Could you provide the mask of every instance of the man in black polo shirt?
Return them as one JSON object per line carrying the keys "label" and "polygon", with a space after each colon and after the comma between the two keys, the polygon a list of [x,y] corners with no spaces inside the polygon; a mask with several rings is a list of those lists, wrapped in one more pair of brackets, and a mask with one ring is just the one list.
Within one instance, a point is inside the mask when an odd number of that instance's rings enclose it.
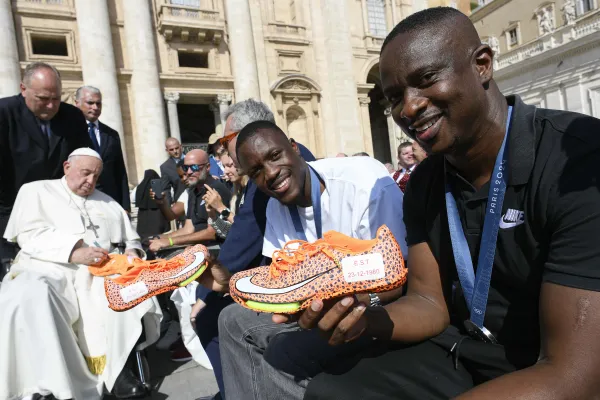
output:
{"label": "man in black polo shirt", "polygon": [[[389,35],[382,48],[380,67],[383,90],[392,105],[392,115],[403,131],[419,142],[431,156],[418,166],[411,178],[403,201],[410,263],[407,295],[394,303],[377,308],[336,305],[325,313],[308,308],[300,317],[299,324],[305,328],[317,327],[327,334],[333,346],[363,335],[378,338],[368,352],[330,365],[309,383],[305,399],[363,398],[440,399],[593,399],[600,394],[600,259],[600,121],[583,115],[526,106],[517,96],[503,97],[492,77],[493,53],[488,45],[482,43],[468,18],[452,8],[435,8],[416,13],[401,22]],[[491,277],[480,274],[489,269]]]}
{"label": "man in black polo shirt", "polygon": [[219,193],[224,204],[229,204],[231,200],[231,192],[224,184],[212,178],[209,172],[210,166],[208,154],[202,150],[196,149],[189,152],[184,159],[183,170],[187,177],[187,185],[189,192],[188,208],[186,221],[184,227],[170,234],[163,235],[158,239],[150,241],[150,250],[155,251],[175,245],[183,245],[200,243],[207,246],[223,242],[217,238],[215,230],[208,223],[208,215],[203,197],[206,193],[205,184],[214,189]]}

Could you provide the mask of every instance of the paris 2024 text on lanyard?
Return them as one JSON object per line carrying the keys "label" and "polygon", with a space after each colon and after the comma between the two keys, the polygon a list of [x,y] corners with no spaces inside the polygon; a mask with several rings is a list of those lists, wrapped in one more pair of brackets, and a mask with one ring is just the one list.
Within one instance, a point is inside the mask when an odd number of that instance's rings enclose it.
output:
{"label": "paris 2024 text on lanyard", "polygon": [[509,135],[512,107],[509,105],[505,136],[496,159],[490,182],[480,249],[478,260],[477,275],[475,276],[471,255],[463,229],[456,203],[451,191],[450,185],[446,182],[446,192],[445,196],[449,228],[457,272],[467,305],[470,311],[470,319],[464,322],[465,328],[472,337],[487,343],[498,344],[497,339],[483,326],[495,255],[497,238],[502,211],[502,207],[507,185],[508,159],[507,143]]}

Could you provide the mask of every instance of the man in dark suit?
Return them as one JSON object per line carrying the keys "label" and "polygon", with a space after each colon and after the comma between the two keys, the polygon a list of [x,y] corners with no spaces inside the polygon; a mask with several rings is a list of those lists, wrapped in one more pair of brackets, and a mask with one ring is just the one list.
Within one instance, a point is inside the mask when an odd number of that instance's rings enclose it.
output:
{"label": "man in dark suit", "polygon": [[92,143],[92,148],[100,154],[103,162],[103,169],[97,183],[96,188],[113,198],[116,201],[128,212],[131,210],[129,193],[128,178],[123,156],[121,144],[118,132],[98,120],[102,111],[102,95],[99,89],[91,86],[82,86],[76,92],[76,105],[82,111],[87,123],[88,130],[88,134]]}
{"label": "man in dark suit", "polygon": [[177,199],[185,189],[185,185],[182,183],[178,173],[177,172],[177,165],[180,161],[183,162],[184,155],[180,143],[176,138],[170,137],[165,141],[165,149],[169,156],[169,157],[160,167],[160,173],[165,190],[169,193],[172,187],[174,191],[173,202]]}
{"label": "man in dark suit", "polygon": [[[53,66],[43,63],[32,63],[25,69],[21,86],[21,94],[14,96],[0,99],[0,236],[3,236],[17,193],[23,184],[37,180],[56,179],[63,176],[63,163],[72,151],[81,147],[91,147],[91,142],[88,136],[84,117],[76,107],[61,102],[61,94],[62,88],[60,74]],[[4,240],[0,238],[0,260],[13,257],[13,249]]]}

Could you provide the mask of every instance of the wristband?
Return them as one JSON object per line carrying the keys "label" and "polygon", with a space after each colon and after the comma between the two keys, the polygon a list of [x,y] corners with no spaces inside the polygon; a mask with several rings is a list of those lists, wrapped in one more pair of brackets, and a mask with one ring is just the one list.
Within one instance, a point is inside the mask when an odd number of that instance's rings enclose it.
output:
{"label": "wristband", "polygon": [[171,247],[172,246],[174,245],[173,241],[171,237],[167,238],[169,239],[169,243]]}

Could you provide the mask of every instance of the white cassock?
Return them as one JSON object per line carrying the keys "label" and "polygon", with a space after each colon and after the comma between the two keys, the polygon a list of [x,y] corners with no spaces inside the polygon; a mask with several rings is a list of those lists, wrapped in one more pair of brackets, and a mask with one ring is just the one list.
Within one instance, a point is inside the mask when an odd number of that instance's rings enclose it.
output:
{"label": "white cassock", "polygon": [[[0,286],[0,399],[17,399],[35,393],[52,393],[57,399],[98,399],[102,397],[104,384],[110,392],[142,332],[142,319],[145,327],[145,340],[140,349],[154,342],[159,338],[161,311],[156,299],[152,298],[125,312],[116,312],[109,309],[104,290],[104,278],[91,276],[86,266],[67,263],[75,243],[82,239],[87,246],[99,246],[111,252],[116,250],[115,244],[126,243],[127,249],[141,249],[138,235],[133,229],[125,212],[116,202],[102,192],[96,191],[86,199],[71,192],[64,179],[40,181],[24,185],[19,192],[4,237],[10,241],[17,242],[21,249],[10,272]],[[90,219],[95,228],[91,229]]]}

